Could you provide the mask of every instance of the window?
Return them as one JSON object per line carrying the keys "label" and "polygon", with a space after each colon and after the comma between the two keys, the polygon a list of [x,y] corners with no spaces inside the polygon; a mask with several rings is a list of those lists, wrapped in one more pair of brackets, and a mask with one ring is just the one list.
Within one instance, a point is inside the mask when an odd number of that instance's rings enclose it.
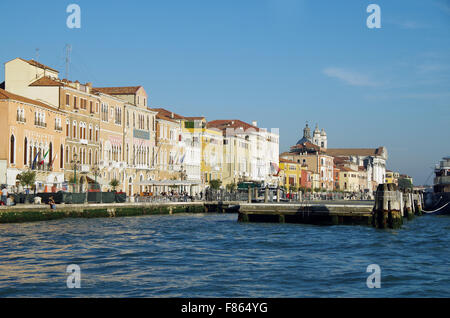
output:
{"label": "window", "polygon": [[60,147],[60,168],[63,169],[64,167],[64,148],[62,144]]}
{"label": "window", "polygon": [[93,103],[94,102],[90,101],[90,113],[93,113],[94,112]]}
{"label": "window", "polygon": [[70,122],[67,118],[66,123],[66,137],[69,137],[70,133]]}
{"label": "window", "polygon": [[24,166],[27,165],[27,152],[28,148],[27,150],[28,145],[27,143],[27,139],[25,136],[24,143]]}
{"label": "window", "polygon": [[66,106],[70,106],[70,95],[68,94],[66,94]]}
{"label": "window", "polygon": [[14,164],[15,160],[15,139],[14,135],[11,135],[10,142],[10,163],[13,164]]}
{"label": "window", "polygon": [[73,121],[73,133],[72,138],[75,139],[77,135],[77,122],[75,121]]}
{"label": "window", "polygon": [[78,109],[77,104],[77,98],[78,97],[74,96],[74,107],[73,105],[74,109]]}

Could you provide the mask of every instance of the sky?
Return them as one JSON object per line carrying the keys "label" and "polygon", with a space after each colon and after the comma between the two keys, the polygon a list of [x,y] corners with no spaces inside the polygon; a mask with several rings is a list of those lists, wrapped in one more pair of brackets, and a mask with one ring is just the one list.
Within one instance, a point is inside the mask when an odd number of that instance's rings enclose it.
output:
{"label": "sky", "polygon": [[[442,157],[450,155],[450,0],[343,1],[273,0],[247,0],[83,1],[44,0],[40,1],[0,1],[0,24],[2,31],[0,46],[0,83],[4,80],[4,63],[17,57],[37,59],[42,63],[59,70],[61,79],[65,77],[65,45],[70,44],[72,48],[68,79],[83,82],[93,82],[94,86],[145,86],[151,107],[163,107],[185,116],[206,116],[207,120],[224,119],[240,119],[248,122],[257,121],[259,127],[280,129],[280,152],[287,151],[301,136],[307,120],[313,128],[317,124],[328,133],[328,148],[367,148],[385,146],[388,152],[388,169],[411,175],[415,184],[432,184],[432,168]],[[81,29],[67,28],[67,5],[77,3],[81,9]],[[365,23],[370,14],[365,10],[372,2],[381,8],[381,28],[369,29]]]}

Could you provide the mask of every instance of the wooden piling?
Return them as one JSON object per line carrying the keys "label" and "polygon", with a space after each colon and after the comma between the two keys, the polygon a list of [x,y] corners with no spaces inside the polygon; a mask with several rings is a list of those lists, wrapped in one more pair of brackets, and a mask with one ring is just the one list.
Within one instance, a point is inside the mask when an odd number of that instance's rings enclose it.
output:
{"label": "wooden piling", "polygon": [[380,184],[377,189],[375,197],[375,203],[373,213],[373,225],[378,228],[397,228],[401,227],[402,223],[401,196],[395,184]]}

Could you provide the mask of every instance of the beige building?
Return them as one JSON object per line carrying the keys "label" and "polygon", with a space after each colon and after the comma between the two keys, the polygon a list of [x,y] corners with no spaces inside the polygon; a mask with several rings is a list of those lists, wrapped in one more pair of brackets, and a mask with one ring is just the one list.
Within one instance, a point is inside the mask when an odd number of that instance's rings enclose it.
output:
{"label": "beige building", "polygon": [[124,122],[122,123],[123,129],[123,160],[125,164],[125,168],[123,178],[124,191],[129,195],[145,192],[151,192],[151,186],[145,185],[145,181],[155,180],[157,175],[154,161],[156,138],[156,112],[149,109],[147,105],[148,101],[147,94],[142,86],[135,86],[133,87],[113,87],[95,88],[96,91],[124,100]]}
{"label": "beige building", "polygon": [[0,119],[0,126],[2,130],[0,141],[0,183],[5,184],[10,188],[16,185],[17,175],[28,170],[36,171],[37,191],[49,191],[53,188],[58,190],[62,188],[64,177],[64,153],[65,129],[63,124],[66,118],[64,113],[46,104],[0,89],[0,111],[2,115]]}
{"label": "beige building", "polygon": [[89,183],[93,183],[96,178],[95,172],[99,159],[99,142],[100,124],[99,120],[100,100],[99,96],[92,91],[91,83],[84,84],[58,79],[59,73],[54,69],[33,60],[28,61],[20,58],[5,63],[5,88],[13,93],[22,94],[29,98],[34,99],[62,112],[65,114],[65,119],[61,124],[64,128],[65,135],[64,156],[64,179],[70,183],[76,183],[78,190],[85,191]]}
{"label": "beige building", "polygon": [[251,179],[250,171],[251,167],[251,151],[250,138],[240,123],[235,121],[214,120],[208,123],[207,127],[211,129],[217,129],[221,131],[223,135],[223,172],[222,177],[223,185],[234,184],[245,181],[250,181]]}
{"label": "beige building", "polygon": [[[154,158],[154,165],[156,168],[157,174],[156,179],[157,181],[178,180],[182,180],[181,159],[185,152],[181,136],[181,125],[180,121],[176,120],[173,113],[168,116],[163,112],[156,109],[152,110],[156,112],[156,144]],[[154,187],[155,194],[159,194],[162,192],[167,192],[171,190],[168,185],[159,185]]]}
{"label": "beige building", "polygon": [[331,191],[334,190],[334,166],[333,157],[323,154],[322,155],[319,151],[315,153],[287,152],[283,153],[279,157],[286,159],[305,165],[316,174],[318,175],[313,178],[318,178],[318,180],[313,180],[314,185],[313,188],[318,188],[327,190]]}

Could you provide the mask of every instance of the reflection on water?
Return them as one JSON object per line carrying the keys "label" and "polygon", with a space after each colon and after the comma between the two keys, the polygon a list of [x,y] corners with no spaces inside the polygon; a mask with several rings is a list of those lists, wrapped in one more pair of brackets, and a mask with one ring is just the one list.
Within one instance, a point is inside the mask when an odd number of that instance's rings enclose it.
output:
{"label": "reflection on water", "polygon": [[[237,215],[217,215],[191,215],[151,216],[105,219],[69,219],[35,223],[0,225],[0,297],[53,297],[90,297],[94,296],[135,297],[443,297],[450,293],[449,262],[450,217],[422,217],[406,223],[402,229],[392,231],[360,226],[322,226],[279,224],[237,224]],[[366,269],[369,264],[379,264],[382,270],[381,289],[366,288]],[[68,264],[78,264],[81,268],[81,289],[68,289],[66,285]]]}

